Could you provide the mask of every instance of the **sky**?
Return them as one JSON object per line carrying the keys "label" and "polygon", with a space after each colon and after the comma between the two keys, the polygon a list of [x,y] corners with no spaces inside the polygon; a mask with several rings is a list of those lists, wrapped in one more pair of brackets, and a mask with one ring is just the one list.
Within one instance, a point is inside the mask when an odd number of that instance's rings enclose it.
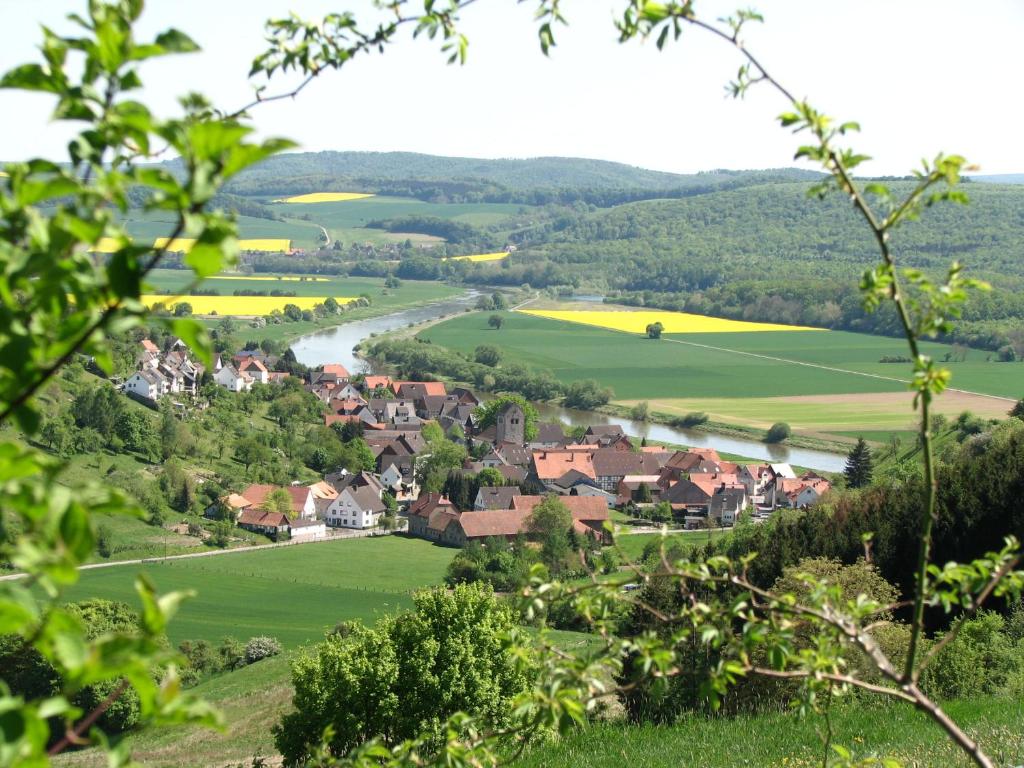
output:
{"label": "sky", "polygon": [[[773,121],[788,106],[776,93],[757,87],[742,102],[725,98],[725,87],[741,63],[737,51],[694,28],[659,53],[651,41],[618,44],[612,20],[626,0],[562,0],[570,26],[556,30],[557,44],[547,59],[540,53],[533,20],[534,1],[480,0],[463,13],[462,31],[471,39],[467,65],[447,65],[437,42],[405,36],[384,55],[363,56],[337,72],[326,72],[296,99],[258,106],[252,117],[260,135],[289,137],[304,150],[408,151],[470,157],[584,156],[672,172],[793,166],[797,140]],[[964,155],[986,173],[1024,172],[1023,111],[1016,75],[1024,29],[1024,0],[749,0],[766,21],[746,31],[744,41],[779,81],[832,116],[861,123],[862,133],[852,145],[874,158],[863,170],[873,174],[903,174],[940,151]],[[151,62],[142,67],[143,99],[161,114],[174,115],[177,95],[197,90],[228,110],[249,102],[254,86],[246,77],[252,57],[263,49],[263,20],[293,11],[306,19],[341,10],[371,14],[370,0],[150,0],[139,26],[140,40],[170,26],[181,28],[201,45],[203,52]],[[62,160],[71,129],[51,121],[49,97],[0,89],[0,158],[14,160],[37,156]],[[86,0],[0,0],[4,45],[0,47],[0,71],[38,58],[39,24],[68,32],[67,12],[84,12]],[[699,14],[711,20],[731,12],[738,1],[707,0],[696,5]],[[287,91],[294,80],[274,80],[266,92]]]}

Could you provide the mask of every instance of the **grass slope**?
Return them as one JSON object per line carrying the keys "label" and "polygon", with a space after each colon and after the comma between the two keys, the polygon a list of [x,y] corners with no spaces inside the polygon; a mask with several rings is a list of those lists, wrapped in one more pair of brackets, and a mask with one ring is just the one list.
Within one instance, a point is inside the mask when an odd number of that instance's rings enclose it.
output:
{"label": "grass slope", "polygon": [[86,571],[67,595],[69,601],[98,597],[123,601],[138,608],[133,582],[137,573],[148,575],[160,591],[194,590],[198,595],[185,603],[171,625],[169,636],[174,645],[185,639],[218,640],[227,634],[243,639],[260,634],[275,636],[288,648],[317,639],[342,619],[372,622],[377,616],[410,607],[410,591],[440,583],[454,550],[436,547],[424,541],[397,537],[383,537],[293,546],[272,550],[125,566]]}
{"label": "grass slope", "polygon": [[[321,233],[319,227],[312,222],[295,220],[281,221],[239,215],[237,219],[240,238],[247,239],[270,238],[285,238],[293,241],[291,246],[309,248],[318,243]],[[132,210],[126,218],[126,228],[131,237],[143,244],[151,244],[156,238],[168,236],[174,229],[176,220],[173,214],[159,211],[147,212]]]}
{"label": "grass slope", "polygon": [[[676,725],[631,727],[620,724],[600,724],[575,732],[560,741],[533,749],[517,764],[525,768],[568,766],[575,768],[664,768],[680,766],[700,766],[704,768],[732,768],[736,766],[788,766],[792,768],[810,768],[821,765],[823,746],[818,733],[824,724],[816,717],[799,719],[791,713],[731,718],[691,717]],[[905,768],[967,766],[972,765],[926,716],[903,705],[839,705],[833,712],[834,742],[852,750],[860,758],[868,755],[895,756]],[[984,745],[999,766],[1018,765],[1024,758],[1024,702],[1005,698],[952,702],[946,710]]]}

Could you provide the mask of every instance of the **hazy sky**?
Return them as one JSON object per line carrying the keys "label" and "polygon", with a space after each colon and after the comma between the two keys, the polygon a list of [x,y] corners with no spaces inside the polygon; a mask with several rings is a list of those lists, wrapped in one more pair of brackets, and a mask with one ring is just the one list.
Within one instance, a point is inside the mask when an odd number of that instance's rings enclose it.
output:
{"label": "hazy sky", "polygon": [[[669,171],[688,172],[718,168],[765,168],[791,165],[796,140],[771,121],[786,105],[775,94],[759,88],[742,102],[725,99],[723,87],[739,67],[738,55],[722,43],[694,29],[659,54],[652,42],[618,45],[611,20],[624,0],[562,0],[571,25],[558,31],[558,45],[548,60],[539,53],[532,17],[534,1],[481,0],[464,13],[463,29],[471,39],[469,62],[463,67],[446,65],[436,42],[403,40],[383,56],[366,56],[312,84],[296,101],[260,106],[253,115],[262,134],[292,137],[306,150],[400,150],[475,157],[577,156],[599,158]],[[988,173],[1024,172],[1020,86],[1016,78],[1024,32],[1024,0],[750,0],[767,21],[745,34],[748,45],[780,80],[833,116],[860,121],[864,131],[855,146],[877,158],[866,171],[899,174],[940,150],[964,154]],[[204,52],[144,66],[145,98],[164,113],[172,112],[177,94],[199,90],[227,109],[247,102],[253,86],[245,78],[253,55],[261,50],[263,20],[293,10],[310,19],[332,10],[367,11],[368,0],[149,0],[140,37],[175,25],[197,39]],[[50,100],[44,96],[0,90],[0,158],[62,157],[68,129],[49,122]],[[64,15],[85,9],[85,0],[0,0],[4,46],[0,46],[0,70],[36,58],[40,23],[68,30]],[[733,2],[697,2],[698,13],[710,19],[736,8]],[[271,83],[270,92],[286,89],[283,81]]]}

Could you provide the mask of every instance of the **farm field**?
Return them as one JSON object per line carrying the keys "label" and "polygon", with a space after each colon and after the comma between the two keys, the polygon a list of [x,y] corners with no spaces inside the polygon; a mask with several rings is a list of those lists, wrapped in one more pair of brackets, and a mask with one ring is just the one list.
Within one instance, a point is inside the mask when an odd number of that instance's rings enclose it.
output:
{"label": "farm field", "polygon": [[[439,282],[403,280],[400,287],[385,289],[383,279],[340,276],[287,275],[282,277],[262,275],[220,275],[205,279],[201,285],[204,290],[216,290],[220,296],[194,296],[189,299],[195,313],[200,311],[197,306],[212,307],[221,315],[230,314],[217,306],[234,302],[252,311],[252,304],[244,304],[255,299],[273,303],[271,308],[293,303],[303,309],[321,301],[326,296],[335,296],[341,305],[350,298],[365,294],[370,297],[371,306],[353,310],[335,318],[340,321],[363,318],[456,296],[461,290]],[[189,270],[162,269],[153,271],[148,278],[149,288],[167,293],[146,295],[148,299],[166,303],[179,291],[186,290],[192,277]],[[320,329],[333,322],[321,320],[292,322],[254,330],[244,328],[239,334],[239,339],[292,337]],[[267,292],[278,290],[296,294],[288,297],[261,297],[233,296],[236,290]]]}
{"label": "farm field", "polygon": [[227,634],[244,640],[259,634],[275,636],[289,649],[320,638],[340,620],[374,621],[377,616],[410,607],[410,592],[439,583],[455,550],[434,546],[426,541],[389,536],[369,539],[353,539],[207,557],[105,568],[83,572],[78,583],[66,594],[69,601],[98,597],[122,601],[139,608],[133,583],[136,573],[145,573],[161,591],[194,590],[198,595],[184,604],[170,626],[169,638],[176,645],[185,639],[204,639],[215,642]]}
{"label": "farm field", "polygon": [[468,261],[476,263],[498,261],[508,258],[509,252],[503,252],[457,256],[443,259],[443,260],[462,261]]}
{"label": "farm field", "polygon": [[[269,314],[275,310],[282,310],[287,304],[293,304],[302,309],[312,309],[316,304],[323,303],[327,296],[252,296],[182,295],[142,294],[139,299],[150,308],[163,304],[168,310],[180,303],[188,303],[192,308],[193,313],[201,315],[244,316],[261,316]],[[334,297],[342,306],[355,298],[354,297]]]}
{"label": "farm field", "polygon": [[[321,234],[319,227],[314,223],[302,220],[275,221],[268,219],[239,215],[237,219],[240,238],[248,240],[271,239],[289,239],[293,247],[310,248],[320,242]],[[174,214],[159,211],[145,212],[131,210],[125,220],[126,229],[134,240],[145,243],[152,243],[158,238],[166,237],[173,229],[175,222]]]}
{"label": "farm field", "polygon": [[271,208],[285,217],[308,216],[311,221],[326,228],[333,239],[346,243],[382,243],[408,240],[425,245],[444,242],[442,238],[416,233],[387,232],[381,229],[372,229],[365,227],[370,221],[409,216],[425,216],[450,219],[472,225],[485,227],[497,224],[529,207],[517,204],[491,203],[456,203],[452,204],[430,203],[412,198],[375,196],[358,199],[330,202],[304,203],[295,202],[279,203],[272,200],[265,201]]}
{"label": "farm field", "polygon": [[273,201],[277,203],[302,204],[349,201],[368,198],[375,196],[371,193],[341,192],[314,192],[290,197]]}
{"label": "farm field", "polygon": [[[714,412],[714,420],[762,428],[782,419],[804,433],[835,434],[847,439],[859,430],[879,432],[901,431],[912,428],[913,416],[904,379],[909,374],[909,365],[878,363],[879,357],[905,355],[900,340],[838,331],[797,332],[768,330],[751,332],[664,334],[661,340],[646,339],[641,333],[625,333],[518,312],[504,314],[505,322],[498,332],[487,326],[488,314],[478,313],[460,316],[421,331],[420,338],[469,354],[481,343],[499,346],[506,362],[518,362],[549,370],[564,383],[591,378],[614,390],[613,402],[629,405],[646,400],[654,411],[678,416],[693,411]],[[1024,365],[986,362],[987,352],[971,350],[964,362],[947,363],[953,371],[952,386],[983,396],[949,392],[939,398],[939,412],[955,415],[965,410],[995,418],[1003,416],[1024,391]],[[950,347],[926,342],[924,349],[941,360]]]}
{"label": "farm field", "polygon": [[759,332],[768,331],[823,331],[815,328],[733,320],[686,313],[656,310],[636,311],[599,310],[593,311],[569,310],[539,310],[525,309],[520,311],[524,314],[630,333],[645,334],[648,325],[660,322],[663,326],[663,333],[670,334]]}

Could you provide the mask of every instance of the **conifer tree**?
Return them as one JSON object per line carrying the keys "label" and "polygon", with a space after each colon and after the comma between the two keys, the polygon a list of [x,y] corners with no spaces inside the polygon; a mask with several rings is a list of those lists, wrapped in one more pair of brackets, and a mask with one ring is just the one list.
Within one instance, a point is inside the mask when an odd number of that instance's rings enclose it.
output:
{"label": "conifer tree", "polygon": [[866,486],[871,482],[872,474],[872,463],[871,452],[862,436],[848,455],[847,461],[844,471],[848,488],[858,488]]}

